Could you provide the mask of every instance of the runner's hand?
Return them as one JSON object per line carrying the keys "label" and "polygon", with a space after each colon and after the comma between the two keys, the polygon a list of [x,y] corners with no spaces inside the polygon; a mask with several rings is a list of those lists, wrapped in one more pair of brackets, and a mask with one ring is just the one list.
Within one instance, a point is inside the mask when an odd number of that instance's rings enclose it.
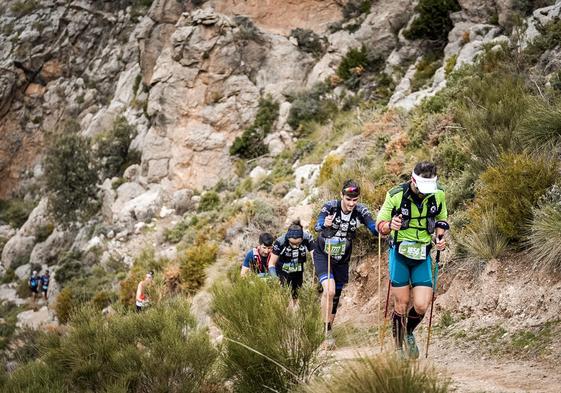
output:
{"label": "runner's hand", "polygon": [[446,247],[446,242],[443,236],[440,240],[437,236],[436,243],[436,249],[439,251],[444,251]]}
{"label": "runner's hand", "polygon": [[390,224],[390,228],[393,230],[397,231],[401,229],[402,221],[402,216],[401,214],[399,215],[397,217],[397,215],[393,217],[391,222]]}
{"label": "runner's hand", "polygon": [[334,215],[330,215],[326,216],[324,223],[324,227],[330,227],[332,226],[335,215],[333,214]]}

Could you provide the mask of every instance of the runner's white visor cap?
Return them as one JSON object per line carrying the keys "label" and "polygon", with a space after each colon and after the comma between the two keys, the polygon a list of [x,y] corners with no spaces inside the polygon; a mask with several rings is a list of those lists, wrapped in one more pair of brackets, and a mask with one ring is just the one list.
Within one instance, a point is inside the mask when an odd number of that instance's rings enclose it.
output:
{"label": "runner's white visor cap", "polygon": [[436,176],[432,178],[425,178],[418,175],[416,175],[413,171],[412,176],[415,181],[417,187],[420,193],[425,194],[429,194],[433,193],[437,191],[437,176]]}

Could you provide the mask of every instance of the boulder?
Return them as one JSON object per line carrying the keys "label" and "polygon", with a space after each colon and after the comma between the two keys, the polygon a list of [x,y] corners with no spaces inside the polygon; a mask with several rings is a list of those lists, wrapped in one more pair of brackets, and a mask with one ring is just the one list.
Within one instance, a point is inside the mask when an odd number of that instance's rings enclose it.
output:
{"label": "boulder", "polygon": [[309,164],[298,167],[294,170],[295,184],[297,189],[301,190],[305,190],[314,187],[317,179],[319,177],[320,165],[316,164]]}
{"label": "boulder", "polygon": [[253,184],[257,184],[261,182],[270,172],[270,171],[263,168],[259,166],[257,166],[250,172],[249,176],[251,179]]}
{"label": "boulder", "polygon": [[33,209],[28,218],[26,222],[20,229],[18,233],[19,235],[27,237],[32,236],[36,236],[37,231],[40,227],[44,227],[45,225],[49,224],[48,214],[48,201],[47,197],[43,197],[40,201],[38,205]]}
{"label": "boulder", "polygon": [[0,225],[0,238],[7,239],[8,239],[15,235],[16,234],[16,230],[9,225]]}
{"label": "boulder", "polygon": [[177,214],[181,215],[187,211],[194,208],[194,204],[192,200],[193,191],[189,189],[182,189],[174,192],[172,198],[172,206],[175,210]]}
{"label": "boulder", "polygon": [[47,306],[42,306],[38,311],[30,310],[22,312],[17,315],[17,321],[16,326],[19,328],[29,328],[37,330],[40,327],[53,322],[52,316],[50,314]]}
{"label": "boulder", "polygon": [[2,284],[0,287],[0,303],[5,302],[11,302],[19,306],[25,304],[26,300],[18,297],[15,285],[11,284]]}
{"label": "boulder", "polygon": [[65,251],[72,242],[73,238],[72,234],[67,231],[63,231],[57,228],[51,234],[45,241],[36,245],[31,253],[29,261],[34,264],[49,265],[56,263],[61,254]]}
{"label": "boulder", "polygon": [[124,204],[121,212],[118,217],[126,220],[130,217],[137,221],[148,221],[157,215],[161,208],[163,203],[163,192],[160,186],[154,186],[154,187]]}
{"label": "boulder", "polygon": [[31,264],[27,263],[25,264],[20,266],[16,268],[14,272],[16,276],[19,280],[28,279],[32,273],[31,268]]}
{"label": "boulder", "polygon": [[15,265],[20,265],[28,262],[35,243],[35,236],[25,236],[18,232],[19,233],[8,240],[2,251],[1,263],[5,268],[9,268]]}
{"label": "boulder", "polygon": [[496,15],[496,9],[493,1],[483,0],[457,0],[467,20],[472,22],[479,23],[488,23],[493,16]]}

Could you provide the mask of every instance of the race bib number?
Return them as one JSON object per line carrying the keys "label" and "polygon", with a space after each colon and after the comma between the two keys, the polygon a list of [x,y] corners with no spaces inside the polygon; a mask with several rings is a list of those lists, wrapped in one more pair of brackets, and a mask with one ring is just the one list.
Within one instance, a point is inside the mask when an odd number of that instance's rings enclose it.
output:
{"label": "race bib number", "polygon": [[331,253],[331,256],[337,257],[341,257],[345,254],[347,241],[344,239],[331,238],[325,240],[325,244],[324,251],[327,253]]}
{"label": "race bib number", "polygon": [[302,271],[302,264],[298,262],[294,263],[295,262],[289,262],[291,263],[287,263],[283,264],[282,269],[284,272],[289,273],[299,272]]}
{"label": "race bib number", "polygon": [[417,260],[425,260],[427,256],[426,252],[427,250],[427,246],[423,244],[414,242],[404,241],[399,245],[398,253],[410,259]]}

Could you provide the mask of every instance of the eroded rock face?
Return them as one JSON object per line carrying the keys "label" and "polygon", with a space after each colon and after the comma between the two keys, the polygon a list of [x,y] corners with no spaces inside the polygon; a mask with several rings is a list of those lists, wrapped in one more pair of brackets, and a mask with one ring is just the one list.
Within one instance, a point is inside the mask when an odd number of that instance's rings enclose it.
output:
{"label": "eroded rock face", "polygon": [[[183,14],[176,24],[175,29],[157,59],[152,77],[147,110],[154,121],[142,143],[142,176],[152,183],[167,179],[171,180],[172,191],[183,188],[198,189],[214,185],[219,180],[233,175],[231,161],[228,150],[235,138],[253,121],[260,97],[265,93],[282,102],[285,95],[300,87],[307,72],[312,65],[311,57],[301,51],[285,37],[275,36],[261,31],[245,18],[229,18],[206,8]],[[290,144],[290,138],[278,133],[278,140]]]}
{"label": "eroded rock face", "polygon": [[342,18],[341,12],[344,1],[336,0],[285,0],[281,1],[271,0],[251,0],[247,1],[225,0],[212,0],[207,3],[219,12],[229,16],[240,15],[245,15],[251,18],[258,26],[264,30],[278,34],[288,35],[292,29],[299,28],[304,28],[311,29],[319,33],[325,32],[329,24]]}
{"label": "eroded rock face", "polygon": [[126,45],[134,22],[119,2],[76,1],[72,2],[37,2],[37,7],[27,14],[17,14],[7,4],[0,18],[0,113],[0,133],[2,140],[0,147],[0,197],[5,197],[20,184],[27,171],[39,162],[44,148],[43,136],[45,131],[54,131],[62,127],[67,119],[82,120],[88,113],[95,112],[114,92],[116,78],[134,56],[136,45]]}

